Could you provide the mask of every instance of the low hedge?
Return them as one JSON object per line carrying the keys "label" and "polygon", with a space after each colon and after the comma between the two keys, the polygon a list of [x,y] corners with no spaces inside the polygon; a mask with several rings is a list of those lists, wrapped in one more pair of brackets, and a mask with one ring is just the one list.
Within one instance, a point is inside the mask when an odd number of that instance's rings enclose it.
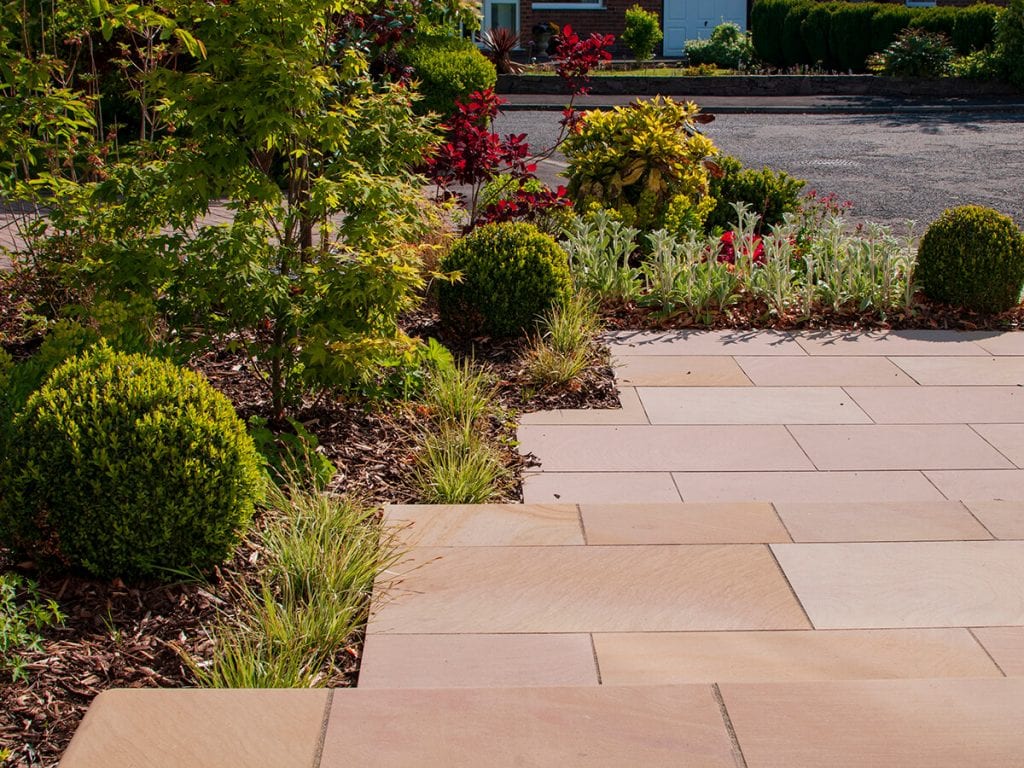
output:
{"label": "low hedge", "polygon": [[497,79],[497,73],[493,63],[484,56],[471,41],[462,38],[425,36],[401,53],[402,62],[413,69],[423,99],[416,104],[416,110],[421,113],[431,111],[446,116],[454,110],[456,100],[464,98],[473,92],[493,87]]}

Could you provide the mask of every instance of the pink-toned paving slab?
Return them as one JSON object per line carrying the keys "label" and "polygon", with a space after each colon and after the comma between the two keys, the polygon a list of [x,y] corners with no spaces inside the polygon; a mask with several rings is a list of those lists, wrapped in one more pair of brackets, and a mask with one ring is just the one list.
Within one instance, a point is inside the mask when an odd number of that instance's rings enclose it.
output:
{"label": "pink-toned paving slab", "polygon": [[594,634],[594,643],[604,685],[616,685],[817,680],[958,677],[1000,677],[1000,671],[967,629],[945,629],[736,632],[647,633]]}
{"label": "pink-toned paving slab", "polygon": [[769,331],[682,331],[659,332],[637,331],[623,331],[608,333],[604,337],[608,342],[614,356],[669,355],[756,355],[760,356],[779,355],[806,355],[802,347],[797,344],[792,334]]}
{"label": "pink-toned paving slab", "polygon": [[367,637],[362,657],[358,684],[360,688],[427,688],[565,686],[588,686],[599,684],[590,634],[532,634],[394,635],[372,633]]}
{"label": "pink-toned paving slab", "polygon": [[865,502],[861,503],[839,502],[777,502],[775,508],[795,542],[862,542],[952,540],[982,540],[992,538],[984,526],[959,502],[937,501],[933,502]]}
{"label": "pink-toned paving slab", "polygon": [[1021,713],[1024,709],[1024,679],[993,679],[887,680],[754,684],[726,683],[719,687],[748,768],[1005,768],[1020,765],[1024,754],[1024,730],[1021,726]]}
{"label": "pink-toned paving slab", "polygon": [[1024,467],[1024,424],[971,424],[974,430],[1018,467]]}
{"label": "pink-toned paving slab", "polygon": [[935,385],[949,386],[958,385],[1014,386],[1024,384],[1024,357],[984,357],[923,356],[919,357],[891,357],[892,362],[922,385],[930,386]]}
{"label": "pink-toned paving slab", "polygon": [[670,472],[659,472],[604,473],[600,472],[570,473],[558,472],[528,473],[523,476],[523,496],[526,504],[560,502],[585,503],[669,503],[682,501]]}
{"label": "pink-toned paving slab", "polygon": [[924,473],[930,482],[949,499],[981,499],[1014,500],[1024,499],[1024,470],[1014,469],[1010,470],[964,470],[928,471]]}
{"label": "pink-toned paving slab", "polygon": [[613,359],[616,379],[622,386],[722,387],[752,387],[750,381],[733,358],[725,356],[656,356],[652,355],[640,356],[620,355]]}
{"label": "pink-toned paving slab", "polygon": [[396,532],[406,546],[493,546],[570,545],[584,543],[578,508],[573,505],[392,505],[385,507],[385,520]]}
{"label": "pink-toned paving slab", "polygon": [[1024,677],[1024,626],[1012,627],[980,627],[972,630],[974,635],[999,666],[1005,675],[1013,677]]}
{"label": "pink-toned paving slab", "polygon": [[760,502],[734,502],[649,505],[607,505],[587,504],[581,505],[581,514],[588,545],[647,544],[711,544],[787,542],[791,540],[771,504]]}
{"label": "pink-toned paving slab", "polygon": [[1024,539],[1024,502],[1018,501],[983,501],[979,502],[965,502],[967,506],[978,519],[991,533],[995,537],[1001,539]]}
{"label": "pink-toned paving slab", "polygon": [[1024,423],[1024,387],[1008,387],[959,386],[955,387],[935,386],[914,388],[864,387],[847,387],[846,392],[871,419],[880,424],[1006,423]]}
{"label": "pink-toned paving slab", "polygon": [[966,425],[866,425],[838,426],[796,425],[788,428],[818,470],[996,469],[1013,467],[1012,463]]}
{"label": "pink-toned paving slab", "polygon": [[984,332],[939,331],[925,330],[907,330],[883,332],[801,332],[793,335],[801,348],[811,355],[868,356],[903,356],[926,355],[986,356],[991,355],[976,342],[991,335]]}
{"label": "pink-toned paving slab", "polygon": [[672,473],[681,497],[686,501],[727,501],[732,500],[791,501],[819,501],[823,499],[850,501],[915,501],[942,500],[946,497],[919,471],[806,472],[700,472]]}
{"label": "pink-toned paving slab", "polygon": [[1024,624],[1024,541],[968,541],[944,542],[824,544],[776,544],[770,545],[795,593],[817,629],[999,626]]}
{"label": "pink-toned paving slab", "polygon": [[741,389],[722,387],[710,387],[681,389],[677,387],[642,387],[637,390],[651,424],[692,424],[696,425],[729,424],[826,424],[871,423],[871,420],[840,387],[762,387]]}
{"label": "pink-toned paving slab", "polygon": [[314,765],[329,698],[327,690],[120,689],[102,692],[93,702],[60,764],[64,768],[139,768],[143,766],[178,768],[245,766],[249,768],[289,768]]}
{"label": "pink-toned paving slab", "polygon": [[606,409],[562,409],[536,412],[524,414],[519,418],[520,424],[600,425],[612,425],[625,424],[629,425],[650,423],[648,419],[635,388],[626,387],[619,390],[620,408]]}
{"label": "pink-toned paving slab", "polygon": [[750,629],[802,629],[810,626],[768,548],[755,545],[695,545],[687,546],[625,546],[465,548],[417,548],[394,570],[401,574],[389,597],[375,608],[368,631],[402,634],[463,633],[564,633],[607,631],[656,631]]}
{"label": "pink-toned paving slab", "polygon": [[884,357],[796,357],[752,357],[736,357],[736,362],[753,383],[760,387],[789,387],[882,386],[914,387],[917,383]]}
{"label": "pink-toned paving slab", "polygon": [[600,472],[714,470],[788,470],[813,469],[811,463],[784,427],[773,425],[687,426],[662,425],[605,427],[599,426],[555,426],[523,425],[518,432],[521,454],[534,454],[542,458],[544,472],[570,472],[577,471]]}
{"label": "pink-toned paving slab", "polygon": [[427,690],[339,690],[335,692],[320,767],[329,768],[360,766],[368,768],[514,768],[552,766],[563,768],[621,768],[628,765],[663,768],[691,765],[706,768],[735,768],[732,745],[711,685],[709,686],[641,687],[534,688]]}
{"label": "pink-toned paving slab", "polygon": [[1006,332],[995,334],[987,334],[986,337],[978,342],[980,346],[992,355],[1001,355],[1024,356],[1024,333],[1018,332]]}

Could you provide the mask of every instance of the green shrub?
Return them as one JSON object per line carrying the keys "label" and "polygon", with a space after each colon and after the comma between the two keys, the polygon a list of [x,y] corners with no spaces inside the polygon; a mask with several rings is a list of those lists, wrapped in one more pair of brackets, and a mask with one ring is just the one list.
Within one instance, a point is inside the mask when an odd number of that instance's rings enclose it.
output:
{"label": "green shrub", "polygon": [[1018,88],[1024,89],[1024,0],[1010,0],[1009,5],[997,16],[996,31],[996,52],[1002,76]]}
{"label": "green shrub", "polygon": [[761,227],[768,228],[782,222],[785,214],[799,210],[801,193],[806,181],[792,177],[784,172],[777,172],[767,168],[761,170],[745,169],[737,158],[722,155],[716,161],[724,175],[712,178],[710,184],[710,194],[715,200],[716,206],[707,218],[705,226],[710,231],[730,228],[738,223],[735,203],[745,203],[753,213],[759,216]]}
{"label": "green shrub", "polygon": [[115,353],[102,346],[57,367],[14,420],[15,437],[0,496],[0,536],[16,550],[46,560],[55,559],[102,576],[156,575],[169,570],[209,567],[228,558],[249,520],[262,483],[257,452],[229,401],[199,375],[144,356]]}
{"label": "green shrub", "polygon": [[803,23],[813,6],[808,1],[791,4],[783,22],[781,43],[783,51],[783,65],[792,67],[799,65],[813,63],[802,36],[801,29]]}
{"label": "green shrub", "polygon": [[786,53],[783,38],[783,24],[794,5],[789,0],[756,0],[751,9],[751,23],[752,43],[758,58],[767,64],[780,67],[786,64]]}
{"label": "green shrub", "polygon": [[658,14],[647,10],[637,4],[625,11],[625,27],[620,39],[633,53],[637,61],[646,61],[653,57],[655,47],[663,40],[663,34],[659,24]]}
{"label": "green shrub", "polygon": [[1,573],[0,578],[0,671],[9,672],[13,681],[28,679],[27,664],[18,652],[25,649],[41,650],[43,638],[39,633],[48,627],[62,624],[65,617],[55,600],[40,598],[37,583],[14,573]]}
{"label": "green shrub", "polygon": [[874,55],[869,59],[868,66],[875,73],[888,76],[929,78],[940,77],[950,73],[955,52],[947,37],[939,33],[929,32],[917,27],[910,27],[899,34],[894,42],[882,52]]}
{"label": "green shrub", "polygon": [[954,45],[962,56],[991,46],[994,40],[995,21],[1001,9],[996,6],[985,3],[978,4],[956,9],[951,38]]}
{"label": "green shrub", "polygon": [[497,78],[495,67],[469,40],[452,37],[423,37],[403,53],[403,61],[413,69],[420,84],[419,89],[424,98],[415,106],[418,112],[432,111],[444,116],[454,109],[455,101],[475,91],[493,87]]}
{"label": "green shrub", "polygon": [[893,43],[899,33],[910,25],[914,17],[914,9],[908,8],[902,5],[878,5],[871,20],[871,53],[881,52]]}
{"label": "green shrub", "polygon": [[566,253],[553,239],[529,223],[507,222],[480,227],[454,245],[441,262],[442,271],[461,273],[461,280],[453,283],[441,283],[439,290],[441,316],[447,325],[469,333],[481,332],[500,337],[516,335],[532,327],[539,317],[569,292],[571,284]]}
{"label": "green shrub", "polygon": [[822,3],[811,7],[801,25],[801,35],[810,58],[810,64],[832,69],[834,65],[829,45],[831,18],[838,4],[834,3]]}
{"label": "green shrub", "polygon": [[913,9],[915,12],[912,19],[911,26],[936,34],[942,34],[948,39],[952,38],[957,9],[945,6],[938,7]]}
{"label": "green shrub", "polygon": [[696,105],[658,97],[608,111],[591,111],[586,114],[577,131],[569,135],[562,147],[568,163],[569,193],[582,211],[595,204],[618,211],[626,225],[645,230],[666,228],[676,232],[699,228],[714,202],[707,196],[708,174],[703,159],[718,153],[710,139],[692,130],[699,110]]}
{"label": "green shrub", "polygon": [[917,277],[929,298],[981,312],[1001,312],[1018,305],[1024,283],[1024,236],[1010,218],[992,209],[971,205],[946,210],[928,229],[921,241],[918,253]]}
{"label": "green shrub", "polygon": [[1000,60],[995,52],[984,48],[953,60],[950,67],[950,74],[954,76],[979,80],[994,80],[999,78],[1001,74],[1000,67]]}
{"label": "green shrub", "polygon": [[838,70],[859,72],[864,71],[867,57],[875,52],[872,48],[872,21],[878,7],[873,3],[841,3],[831,16],[829,28],[829,50]]}
{"label": "green shrub", "polygon": [[685,43],[684,51],[690,65],[710,64],[727,69],[736,69],[748,66],[754,59],[754,49],[749,35],[744,33],[736,23],[726,22],[715,27],[710,37],[706,40],[690,40]]}

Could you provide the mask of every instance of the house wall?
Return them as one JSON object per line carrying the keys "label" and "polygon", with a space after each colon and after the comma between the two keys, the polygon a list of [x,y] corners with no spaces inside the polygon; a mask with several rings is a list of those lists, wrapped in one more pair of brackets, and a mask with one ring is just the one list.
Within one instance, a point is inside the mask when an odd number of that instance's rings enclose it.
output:
{"label": "house wall", "polygon": [[530,41],[532,27],[539,23],[553,22],[560,27],[571,25],[574,31],[582,37],[586,37],[593,33],[616,35],[617,41],[611,52],[617,56],[628,55],[628,49],[617,40],[624,28],[626,10],[636,4],[658,14],[660,22],[663,28],[662,11],[662,0],[604,0],[604,7],[596,10],[559,9],[555,10],[534,10],[532,0],[521,0],[520,13],[520,27],[526,44]]}

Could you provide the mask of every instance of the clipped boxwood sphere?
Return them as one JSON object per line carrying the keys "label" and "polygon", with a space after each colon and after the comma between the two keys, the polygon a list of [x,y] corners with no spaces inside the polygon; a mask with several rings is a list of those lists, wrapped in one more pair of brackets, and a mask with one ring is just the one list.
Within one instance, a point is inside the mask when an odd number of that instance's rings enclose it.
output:
{"label": "clipped boxwood sphere", "polygon": [[20,552],[82,568],[98,576],[168,575],[166,569],[207,568],[229,557],[250,520],[263,482],[256,449],[229,401],[198,374],[143,355],[118,354],[102,346],[57,368],[14,419],[15,437],[0,499],[0,534]]}
{"label": "clipped boxwood sphere", "polygon": [[571,285],[567,254],[550,235],[542,233],[532,224],[517,222],[483,225],[455,244],[441,264],[443,271],[459,271],[463,277],[459,282],[441,284],[439,294],[441,316],[445,323],[466,333],[484,333],[500,337],[516,335],[531,327],[550,307],[568,295]]}
{"label": "clipped boxwood sphere", "polygon": [[994,313],[1005,311],[1017,305],[1024,287],[1024,237],[1011,218],[989,208],[973,205],[968,205],[947,210],[929,228],[920,243],[916,276],[929,298],[979,312]]}

